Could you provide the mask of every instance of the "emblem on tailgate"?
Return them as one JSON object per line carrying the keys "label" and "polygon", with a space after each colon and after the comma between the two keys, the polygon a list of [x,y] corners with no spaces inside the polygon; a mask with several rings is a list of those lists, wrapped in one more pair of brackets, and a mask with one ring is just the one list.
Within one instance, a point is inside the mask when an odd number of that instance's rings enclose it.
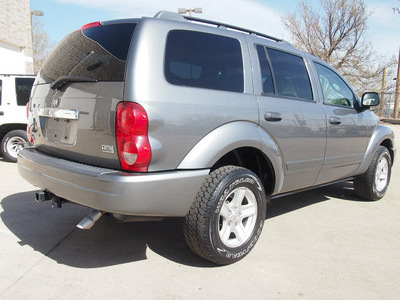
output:
{"label": "emblem on tailgate", "polygon": [[113,145],[102,145],[102,152],[109,153],[114,153],[114,150]]}
{"label": "emblem on tailgate", "polygon": [[51,107],[54,107],[52,108],[58,107],[59,103],[60,98],[59,100],[59,98],[54,98],[51,103]]}

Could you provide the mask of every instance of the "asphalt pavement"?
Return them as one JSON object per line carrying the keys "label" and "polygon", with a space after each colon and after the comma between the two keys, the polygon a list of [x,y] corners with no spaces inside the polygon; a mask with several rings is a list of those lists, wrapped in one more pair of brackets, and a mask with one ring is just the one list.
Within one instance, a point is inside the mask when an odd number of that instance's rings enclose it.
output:
{"label": "asphalt pavement", "polygon": [[[274,200],[268,207],[267,218],[264,229],[256,246],[248,256],[238,263],[227,266],[216,266],[194,255],[185,244],[179,219],[156,222],[117,224],[105,215],[87,232],[74,227],[89,213],[90,209],[68,203],[61,209],[52,209],[50,203],[37,204],[34,200],[35,187],[26,182],[19,176],[16,165],[0,159],[0,299],[209,299],[213,298],[226,299],[399,299],[400,291],[400,167],[397,157],[393,170],[390,187],[384,199],[374,202],[366,202],[357,198],[350,183],[346,182]],[[396,135],[400,138],[400,125],[391,125]]]}

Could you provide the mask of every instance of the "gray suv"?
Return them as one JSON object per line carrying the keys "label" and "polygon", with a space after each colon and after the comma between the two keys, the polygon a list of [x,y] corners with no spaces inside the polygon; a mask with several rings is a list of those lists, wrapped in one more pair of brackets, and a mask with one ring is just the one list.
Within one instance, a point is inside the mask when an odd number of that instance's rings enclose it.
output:
{"label": "gray suv", "polygon": [[104,212],[120,222],[162,219],[166,217],[182,217],[185,238],[190,248],[202,257],[218,264],[228,264],[240,260],[253,248],[259,237],[266,217],[266,201],[292,193],[344,180],[352,180],[357,194],[368,201],[383,198],[388,186],[395,152],[393,131],[381,124],[369,108],[380,103],[377,93],[365,93],[361,99],[338,72],[325,62],[299,50],[283,40],[242,28],[161,11],[155,17],[91,23],[68,35],[57,47],[43,66],[36,79],[31,96],[29,116],[29,138],[35,145],[19,152],[18,165],[20,174],[28,181],[41,189],[36,195],[37,202],[51,200],[55,207],[67,201],[93,208],[93,212],[77,226],[88,230]]}

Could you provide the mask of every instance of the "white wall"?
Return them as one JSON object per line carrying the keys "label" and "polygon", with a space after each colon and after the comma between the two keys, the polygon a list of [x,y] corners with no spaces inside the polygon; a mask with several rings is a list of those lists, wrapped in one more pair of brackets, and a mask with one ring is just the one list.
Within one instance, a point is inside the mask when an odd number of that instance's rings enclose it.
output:
{"label": "white wall", "polygon": [[29,70],[26,70],[26,62],[30,62],[33,63],[33,58],[25,55],[25,49],[6,43],[0,41],[0,74],[26,74]]}

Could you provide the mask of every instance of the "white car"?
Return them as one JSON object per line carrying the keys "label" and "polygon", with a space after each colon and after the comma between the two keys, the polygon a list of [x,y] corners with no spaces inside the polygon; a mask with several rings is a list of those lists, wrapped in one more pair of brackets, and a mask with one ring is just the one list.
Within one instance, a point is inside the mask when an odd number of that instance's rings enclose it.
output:
{"label": "white car", "polygon": [[1,152],[4,157],[7,161],[13,162],[17,162],[17,152],[29,143],[26,132],[27,122],[27,113],[26,106],[29,101],[30,93],[35,79],[35,75],[22,75],[0,74],[0,130]]}

